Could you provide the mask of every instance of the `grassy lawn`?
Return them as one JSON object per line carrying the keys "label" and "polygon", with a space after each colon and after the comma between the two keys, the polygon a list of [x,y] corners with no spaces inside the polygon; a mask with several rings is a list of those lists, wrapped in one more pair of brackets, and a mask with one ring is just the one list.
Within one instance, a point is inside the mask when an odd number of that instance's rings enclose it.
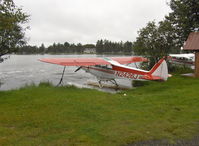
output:
{"label": "grassy lawn", "polygon": [[115,94],[106,93],[95,90],[87,89],[78,89],[74,87],[54,87],[48,84],[41,84],[37,87],[33,86],[26,87],[18,90],[4,91],[0,91],[0,145],[87,145],[105,145],[109,146],[126,144],[144,140],[157,139],[167,139],[171,142],[175,142],[176,139],[190,138],[199,132],[199,79],[187,78],[186,77],[174,76],[166,82],[150,82],[145,86]]}

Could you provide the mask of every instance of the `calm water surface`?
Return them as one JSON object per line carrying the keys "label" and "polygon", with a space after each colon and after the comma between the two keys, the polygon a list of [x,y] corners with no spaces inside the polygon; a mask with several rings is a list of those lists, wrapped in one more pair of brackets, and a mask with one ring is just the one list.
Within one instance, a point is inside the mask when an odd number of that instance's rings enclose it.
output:
{"label": "calm water surface", "polygon": [[[102,57],[104,56],[88,55],[11,55],[9,59],[6,60],[2,63],[0,63],[0,90],[8,90],[20,88],[26,85],[33,84],[31,83],[38,84],[41,82],[49,81],[55,85],[57,85],[61,77],[62,72],[63,70],[63,66],[56,65],[52,64],[49,64],[38,61],[38,59],[45,58],[52,58],[73,57]],[[88,73],[84,73],[86,72],[82,70],[77,71],[79,72],[73,72],[78,68],[76,67],[67,67],[65,72],[64,79],[64,85],[71,84],[69,85],[74,85],[78,87],[95,88],[99,88],[97,87],[90,86],[86,83],[91,82],[97,82],[96,77],[93,76]],[[124,86],[128,88],[132,87],[131,86],[131,82],[127,79],[121,80],[117,80],[120,86]],[[107,91],[111,91],[111,89],[103,89],[101,90]]]}

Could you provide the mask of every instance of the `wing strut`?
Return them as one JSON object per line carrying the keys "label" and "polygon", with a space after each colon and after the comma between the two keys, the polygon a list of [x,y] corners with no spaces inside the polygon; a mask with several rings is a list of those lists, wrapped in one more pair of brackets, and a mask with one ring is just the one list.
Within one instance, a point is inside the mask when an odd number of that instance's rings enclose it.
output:
{"label": "wing strut", "polygon": [[63,71],[62,76],[58,84],[56,85],[58,86],[63,83],[63,78],[66,66],[65,65]]}
{"label": "wing strut", "polygon": [[115,87],[119,87],[119,85],[117,83],[115,79],[113,79],[109,81],[114,84],[115,85],[117,86]]}
{"label": "wing strut", "polygon": [[82,67],[81,65],[80,67],[75,70],[74,72],[75,72],[79,71]]}
{"label": "wing strut", "polygon": [[136,68],[138,68],[138,67],[136,63],[135,61],[134,65],[135,63]]}

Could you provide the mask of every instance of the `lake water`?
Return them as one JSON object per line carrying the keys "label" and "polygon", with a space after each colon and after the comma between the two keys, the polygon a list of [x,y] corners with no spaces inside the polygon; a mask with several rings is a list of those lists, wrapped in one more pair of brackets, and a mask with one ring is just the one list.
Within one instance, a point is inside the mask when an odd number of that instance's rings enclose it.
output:
{"label": "lake water", "polygon": [[[41,82],[45,82],[48,81],[54,84],[55,85],[57,85],[61,77],[61,75],[63,71],[63,66],[56,65],[52,64],[49,64],[38,61],[38,59],[45,58],[53,58],[74,57],[104,57],[106,56],[88,55],[10,55],[10,58],[6,60],[2,63],[0,63],[0,90],[7,90],[16,89],[33,83],[37,85]],[[79,72],[73,72],[78,68],[76,67],[66,67],[66,70],[64,76],[64,85],[74,85],[81,88],[83,87],[88,88],[94,88],[98,89],[100,88],[88,85],[89,82],[93,82],[97,83],[96,77],[88,73],[84,73],[86,72],[82,70],[77,71]],[[118,80],[117,79],[118,84],[122,87],[129,88],[131,88],[131,81],[127,79],[122,79]],[[109,89],[103,88],[99,90],[108,91],[114,91],[113,89]]]}

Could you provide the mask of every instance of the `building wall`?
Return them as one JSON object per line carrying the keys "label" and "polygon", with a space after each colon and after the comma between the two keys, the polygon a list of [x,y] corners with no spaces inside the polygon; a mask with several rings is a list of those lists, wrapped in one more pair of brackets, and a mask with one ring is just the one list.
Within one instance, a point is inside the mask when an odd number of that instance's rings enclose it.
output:
{"label": "building wall", "polygon": [[199,78],[199,53],[198,50],[195,54],[195,76]]}

